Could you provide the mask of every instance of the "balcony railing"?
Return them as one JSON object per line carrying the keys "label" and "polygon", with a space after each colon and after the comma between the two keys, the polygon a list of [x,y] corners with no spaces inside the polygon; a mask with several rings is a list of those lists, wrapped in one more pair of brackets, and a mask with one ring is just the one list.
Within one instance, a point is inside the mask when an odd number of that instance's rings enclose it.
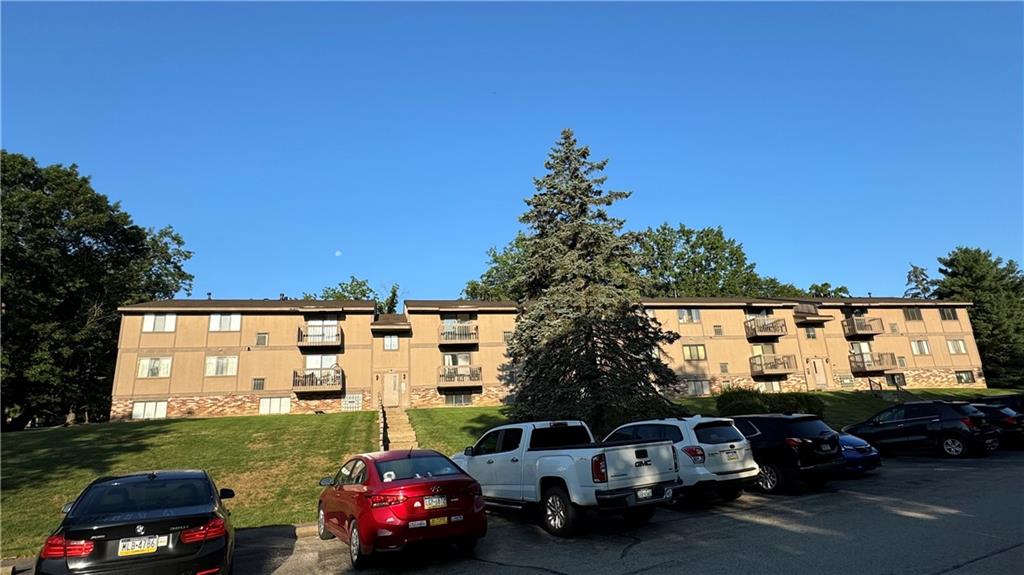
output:
{"label": "balcony railing", "polygon": [[884,327],[881,318],[869,317],[851,317],[843,320],[842,323],[843,329],[846,336],[871,336],[884,333]]}
{"label": "balcony railing", "polygon": [[479,335],[478,325],[474,322],[461,322],[459,323],[442,323],[439,329],[439,343],[444,344],[478,343]]}
{"label": "balcony railing", "polygon": [[461,365],[463,366],[440,366],[438,372],[438,383],[440,386],[466,384],[482,382],[482,368],[478,366]]}
{"label": "balcony railing", "polygon": [[342,339],[342,334],[339,326],[305,326],[298,329],[297,342],[299,346],[340,346]]}
{"label": "balcony railing", "polygon": [[852,371],[862,373],[876,371],[883,371],[897,368],[898,366],[894,353],[880,352],[874,352],[870,353],[859,353],[850,355],[849,359]]}
{"label": "balcony railing", "polygon": [[779,337],[787,335],[788,332],[786,323],[784,319],[759,318],[751,318],[744,323],[747,337]]}
{"label": "balcony railing", "polygon": [[322,369],[307,369],[294,371],[293,376],[293,391],[298,392],[311,391],[328,391],[341,390],[344,378],[342,369],[324,368]]}
{"label": "balcony railing", "polygon": [[750,357],[750,368],[752,376],[765,375],[783,375],[796,372],[797,368],[797,364],[795,355],[779,355],[770,354],[766,355],[758,355]]}

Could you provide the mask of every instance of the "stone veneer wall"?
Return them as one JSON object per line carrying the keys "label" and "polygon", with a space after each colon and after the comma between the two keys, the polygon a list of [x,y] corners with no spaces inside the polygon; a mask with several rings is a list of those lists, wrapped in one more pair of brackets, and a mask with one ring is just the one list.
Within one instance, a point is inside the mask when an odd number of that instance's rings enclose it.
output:
{"label": "stone veneer wall", "polygon": [[[231,394],[227,395],[193,396],[171,397],[167,398],[167,418],[258,415],[260,399],[268,397],[281,397],[282,395]],[[310,398],[291,393],[290,413],[294,414],[313,413],[318,410],[327,413],[342,413],[342,397],[319,398]],[[131,420],[133,399],[116,399],[112,402],[110,420]],[[362,393],[362,410],[372,409],[370,390],[353,390],[352,393]],[[153,401],[156,399],[140,399],[136,401]]]}
{"label": "stone veneer wall", "polygon": [[[419,387],[413,386],[410,390],[410,406],[414,408],[427,407],[445,407],[445,398],[436,387]],[[473,394],[472,406],[493,406],[502,405],[507,395],[507,389],[501,385],[483,385],[481,394]]]}
{"label": "stone veneer wall", "polygon": [[[909,369],[901,370],[906,380],[905,389],[937,388],[973,388],[978,389],[987,387],[984,376],[980,369],[974,369],[975,383],[963,384],[957,382],[955,372],[964,370],[945,368],[936,369]],[[863,376],[855,376],[852,383],[843,384],[840,374],[834,374],[829,386],[821,391],[844,391],[895,390],[894,386],[889,386],[884,375],[867,377]],[[768,378],[755,379],[749,376],[722,375],[709,378],[711,395],[716,395],[731,387],[754,389],[760,381],[772,381]],[[806,387],[807,381],[803,374],[791,374],[779,382],[781,392],[819,391],[814,386]],[[689,393],[689,383],[684,380],[680,391],[683,396]]]}

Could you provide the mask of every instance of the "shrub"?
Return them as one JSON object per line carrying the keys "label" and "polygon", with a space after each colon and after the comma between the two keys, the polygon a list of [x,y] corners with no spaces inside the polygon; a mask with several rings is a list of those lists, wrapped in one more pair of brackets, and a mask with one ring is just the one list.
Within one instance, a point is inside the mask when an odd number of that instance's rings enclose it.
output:
{"label": "shrub", "polygon": [[793,393],[765,394],[764,399],[771,412],[788,413],[806,413],[823,416],[825,406],[823,401],[818,397],[810,393],[794,392]]}
{"label": "shrub", "polygon": [[765,395],[757,390],[737,388],[738,389],[729,389],[722,392],[716,397],[716,406],[719,414],[723,416],[736,415],[755,413],[765,413],[770,411],[768,405],[765,400]]}

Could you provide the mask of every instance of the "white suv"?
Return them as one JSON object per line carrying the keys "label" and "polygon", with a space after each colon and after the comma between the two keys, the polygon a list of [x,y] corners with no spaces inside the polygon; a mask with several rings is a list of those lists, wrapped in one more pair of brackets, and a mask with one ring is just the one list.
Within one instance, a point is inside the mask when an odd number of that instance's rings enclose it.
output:
{"label": "white suv", "polygon": [[743,489],[755,485],[759,472],[759,468],[753,457],[753,452],[746,438],[733,424],[733,419],[713,417],[698,416],[660,419],[634,422],[618,427],[605,438],[604,442],[671,440],[678,453],[680,482],[683,494],[712,489],[725,499],[737,499],[742,493]]}

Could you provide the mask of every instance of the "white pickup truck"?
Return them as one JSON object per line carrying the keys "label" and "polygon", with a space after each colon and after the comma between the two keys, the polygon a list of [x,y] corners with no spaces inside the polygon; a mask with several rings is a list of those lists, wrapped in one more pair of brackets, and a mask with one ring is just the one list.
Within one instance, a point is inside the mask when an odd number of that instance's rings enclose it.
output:
{"label": "white pickup truck", "polygon": [[620,512],[631,522],[642,523],[654,515],[657,503],[670,501],[677,483],[678,465],[674,447],[670,441],[596,443],[588,427],[581,420],[511,424],[491,429],[463,453],[454,455],[452,459],[481,484],[485,500],[492,504],[518,506],[539,503],[543,527],[556,536],[570,536],[577,525],[582,509]]}

